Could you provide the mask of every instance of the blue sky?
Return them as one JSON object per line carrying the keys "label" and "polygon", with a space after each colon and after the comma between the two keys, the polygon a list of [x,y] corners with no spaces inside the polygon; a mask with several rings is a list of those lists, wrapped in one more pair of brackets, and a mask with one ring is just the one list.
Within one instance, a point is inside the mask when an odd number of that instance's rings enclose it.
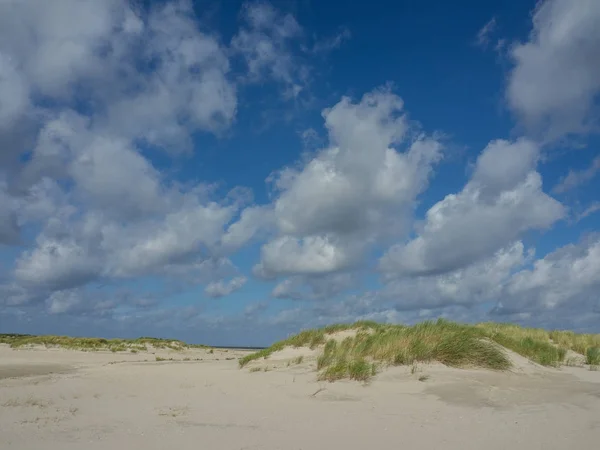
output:
{"label": "blue sky", "polygon": [[33,0],[2,2],[0,15],[0,331],[115,336],[159,335],[212,344],[263,345],[303,328],[360,319],[407,323],[440,317],[463,321],[493,320],[597,332],[600,315],[600,175],[598,124],[600,4],[592,0],[475,2],[415,1],[362,3],[301,1],[255,2],[61,0],[42,6]]}

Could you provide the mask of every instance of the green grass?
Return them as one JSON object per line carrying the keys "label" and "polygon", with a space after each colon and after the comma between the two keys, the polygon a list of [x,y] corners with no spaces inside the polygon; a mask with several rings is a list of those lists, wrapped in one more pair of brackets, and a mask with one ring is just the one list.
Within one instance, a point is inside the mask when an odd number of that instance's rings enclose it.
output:
{"label": "green grass", "polygon": [[600,334],[577,334],[571,331],[550,331],[549,336],[553,342],[562,347],[567,348],[581,354],[585,355],[588,349],[594,347],[600,347]]}
{"label": "green grass", "polygon": [[20,348],[33,345],[38,345],[88,351],[111,351],[114,353],[128,351],[135,352],[148,350],[148,346],[158,349],[168,349],[178,351],[190,348],[210,348],[206,346],[195,344],[190,344],[177,340],[146,337],[142,337],[135,339],[114,339],[96,338],[76,337],[45,335],[40,336],[16,334],[0,334],[0,343],[9,344],[11,348]]}
{"label": "green grass", "polygon": [[[354,324],[342,324],[307,330],[240,359],[238,364],[243,367],[252,361],[262,358],[266,359],[273,353],[288,347],[308,347],[313,349],[322,346],[322,351],[317,360],[317,369],[321,380],[355,379],[365,381],[374,375],[380,365],[406,365],[436,361],[452,367],[475,367],[506,371],[512,365],[500,345],[544,366],[557,366],[563,363],[568,349],[587,355],[597,366],[600,362],[600,335],[584,335],[566,331],[547,331],[542,329],[526,328],[511,324],[489,323],[466,325],[440,319],[436,321],[428,321],[411,326],[379,324],[375,322],[358,322]],[[339,342],[331,338],[332,333],[355,329],[355,334]]]}
{"label": "green grass", "polygon": [[303,347],[308,347],[313,349],[322,344],[326,343],[326,338],[327,334],[353,329],[369,329],[379,327],[381,325],[374,322],[357,322],[353,324],[338,324],[332,325],[319,329],[313,329],[305,330],[296,335],[290,337],[282,341],[277,342],[271,346],[243,357],[239,361],[240,367],[243,367],[252,361],[259,359],[267,359],[273,353],[281,350],[287,347],[292,347],[296,348]]}
{"label": "green grass", "polygon": [[586,364],[588,364],[591,366],[596,366],[600,365],[600,347],[588,347],[586,353]]}
{"label": "green grass", "polygon": [[363,328],[359,328],[355,336],[346,338],[339,344],[329,339],[317,361],[317,369],[321,371],[319,377],[324,380],[332,381],[343,378],[367,380],[376,373],[378,364],[389,365],[409,365],[418,362],[428,362],[437,361],[452,367],[482,367],[501,370],[509,368],[510,362],[501,350],[486,339],[481,329],[440,320],[436,322],[424,322],[415,326],[390,325],[370,326],[368,332]]}

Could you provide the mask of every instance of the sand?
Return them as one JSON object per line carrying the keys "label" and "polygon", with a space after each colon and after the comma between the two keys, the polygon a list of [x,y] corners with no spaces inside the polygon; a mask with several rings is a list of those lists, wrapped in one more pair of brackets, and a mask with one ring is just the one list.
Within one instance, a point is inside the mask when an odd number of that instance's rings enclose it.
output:
{"label": "sand", "polygon": [[292,359],[300,355],[298,351],[288,351],[240,370],[236,359],[245,352],[215,350],[213,354],[197,349],[180,352],[157,351],[157,355],[177,360],[157,362],[154,354],[90,353],[55,349],[15,350],[0,344],[0,449],[46,450],[91,449],[176,449],[239,450],[400,449],[546,449],[597,448],[600,442],[600,373],[581,367],[543,368],[518,359],[516,369],[508,373],[452,369],[439,365],[394,368],[383,372],[367,385],[348,381],[326,383],[315,381],[313,353],[307,352],[303,362],[295,365]]}

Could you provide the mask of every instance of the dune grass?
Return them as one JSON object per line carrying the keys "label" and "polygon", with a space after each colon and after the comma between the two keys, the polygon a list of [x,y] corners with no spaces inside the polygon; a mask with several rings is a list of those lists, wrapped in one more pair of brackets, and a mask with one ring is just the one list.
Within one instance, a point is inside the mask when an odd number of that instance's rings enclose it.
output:
{"label": "dune grass", "polygon": [[252,361],[263,358],[266,359],[273,353],[281,350],[287,347],[308,347],[314,349],[320,345],[325,344],[328,334],[353,329],[369,329],[378,327],[381,325],[374,322],[357,322],[353,324],[338,324],[332,325],[319,329],[313,329],[305,330],[284,340],[275,343],[269,347],[250,354],[240,359],[239,362],[240,367],[243,367]]}
{"label": "dune grass", "polygon": [[542,329],[526,328],[511,324],[484,323],[476,326],[486,331],[487,337],[501,345],[539,364],[547,366],[559,366],[564,360],[568,347],[562,346],[558,346],[552,342],[548,331]]}
{"label": "dune grass", "polygon": [[437,361],[452,367],[481,367],[500,370],[508,369],[511,364],[500,348],[483,338],[481,330],[474,327],[441,320],[434,322],[425,322],[412,326],[386,325],[359,330],[353,337],[348,337],[339,343],[332,339],[327,342],[317,362],[317,366],[320,371],[319,379],[331,381],[344,378],[366,381],[376,373],[378,365],[408,365],[418,362],[428,362]]}
{"label": "dune grass", "polygon": [[178,351],[190,348],[210,348],[206,346],[197,344],[188,344],[182,341],[167,339],[147,337],[142,337],[135,339],[113,339],[44,335],[40,336],[16,334],[0,334],[0,343],[9,344],[11,348],[19,348],[36,345],[41,345],[47,347],[54,347],[87,351],[105,351],[120,352],[129,351],[133,352],[146,351],[151,348],[156,349],[168,349]]}
{"label": "dune grass", "polygon": [[586,364],[588,364],[591,366],[599,366],[600,364],[600,347],[589,347],[586,351]]}
{"label": "dune grass", "polygon": [[[328,326],[320,329],[310,329],[276,343],[270,347],[239,359],[240,368],[260,358],[267,359],[271,354],[286,347],[308,347],[312,349],[322,346],[322,352],[317,360],[318,379],[332,381],[343,379],[367,380],[375,374],[380,366],[391,365],[410,365],[415,363],[436,361],[452,367],[477,367],[498,370],[507,370],[511,364],[502,347],[509,349],[537,363],[547,366],[557,366],[563,363],[568,349],[586,355],[588,360],[600,361],[600,335],[584,335],[566,331],[547,331],[542,329],[526,328],[511,324],[489,323],[466,325],[440,319],[436,321],[428,321],[411,326],[379,324],[375,322],[361,322]],[[356,330],[354,334],[339,342],[332,337],[337,331]]]}
{"label": "dune grass", "polygon": [[556,344],[562,347],[567,348],[580,354],[585,355],[589,348],[600,348],[600,334],[577,334],[571,331],[551,331],[549,334],[550,339]]}

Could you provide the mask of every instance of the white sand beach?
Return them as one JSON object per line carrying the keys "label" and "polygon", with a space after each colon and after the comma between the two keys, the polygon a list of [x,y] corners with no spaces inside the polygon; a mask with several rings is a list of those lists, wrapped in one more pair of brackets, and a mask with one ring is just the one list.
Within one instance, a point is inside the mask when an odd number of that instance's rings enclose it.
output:
{"label": "white sand beach", "polygon": [[283,352],[240,369],[237,360],[244,351],[189,349],[182,351],[157,350],[156,354],[141,352],[136,354],[37,348],[13,350],[6,345],[0,345],[0,448],[29,450],[110,449],[305,450],[332,449],[361,450],[369,448],[390,449],[544,449],[596,448],[600,440],[600,372],[581,367],[543,368],[513,355],[515,366],[510,372],[451,369],[438,364],[391,368],[383,371],[367,385],[354,381],[317,382],[310,351],[301,364],[291,363],[302,351]]}

